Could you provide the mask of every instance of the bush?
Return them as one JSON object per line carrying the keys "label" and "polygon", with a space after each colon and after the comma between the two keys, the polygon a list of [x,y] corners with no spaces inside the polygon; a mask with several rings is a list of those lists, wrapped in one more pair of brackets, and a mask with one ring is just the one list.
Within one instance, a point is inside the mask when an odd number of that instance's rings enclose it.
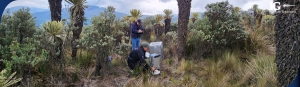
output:
{"label": "bush", "polygon": [[212,45],[211,44],[211,38],[212,36],[207,32],[210,32],[211,26],[207,17],[203,17],[205,18],[199,19],[194,23],[189,25],[192,26],[193,26],[193,28],[189,30],[189,32],[187,42],[187,55],[192,55],[193,58],[197,57],[198,59],[199,57],[201,58],[203,53],[210,49]]}
{"label": "bush", "polygon": [[262,18],[262,24],[265,30],[273,30],[275,25],[275,16],[271,15],[264,15]]}
{"label": "bush", "polygon": [[[37,46],[35,45],[39,45],[33,40],[27,38],[22,41],[27,44],[21,44],[16,41],[13,41],[9,48],[10,51],[12,56],[10,58],[3,60],[4,63],[6,67],[4,68],[9,72],[7,73],[14,72],[18,72],[16,75],[27,79],[25,80],[27,84],[25,85],[30,85],[32,81],[31,79],[35,76],[32,76],[33,73],[37,73],[36,68],[37,68],[37,64],[43,61],[45,61],[48,55],[48,52],[44,50],[40,50],[36,48]],[[41,52],[38,52],[39,51]]]}
{"label": "bush", "polygon": [[[23,39],[27,38],[28,37],[32,37],[36,29],[35,23],[35,19],[30,12],[30,9],[28,8],[22,8],[17,11],[12,13],[11,15],[7,9],[7,13],[2,16],[2,18],[0,26],[0,31],[3,35],[0,36],[2,39],[2,37],[5,38],[16,37],[15,39],[20,43],[22,43]],[[0,38],[0,44],[3,45],[1,40]],[[4,42],[6,42],[5,40]]]}
{"label": "bush", "polygon": [[[41,30],[43,29],[37,29],[35,23],[35,18],[30,13],[28,8],[26,9],[23,8],[13,13],[12,14],[7,11],[7,13],[2,16],[2,18],[0,26],[0,30],[1,34],[0,35],[1,40],[0,41],[0,56],[1,54],[0,60],[4,60],[3,61],[6,66],[2,67],[1,65],[0,67],[2,68],[6,68],[6,69],[8,73],[17,71],[16,76],[25,77],[31,79],[31,74],[34,73],[38,73],[35,69],[41,67],[37,64],[41,62],[42,62],[48,58],[48,54],[45,47],[41,47],[44,45],[42,40],[38,39],[40,38],[47,39],[46,42],[50,39],[43,37],[42,38],[43,34],[37,34],[42,32],[36,32]],[[47,47],[51,47],[53,46],[47,45]],[[37,75],[32,75],[32,77],[36,76]],[[47,69],[49,69],[49,66],[47,66]],[[6,55],[1,55],[4,54]]]}
{"label": "bush", "polygon": [[[121,59],[120,59],[123,65],[124,63],[126,67],[127,65],[127,58],[130,52],[129,50],[131,50],[131,45],[124,42],[121,43],[117,46],[115,48],[115,53],[121,56]],[[114,59],[112,62],[113,62],[116,60]]]}
{"label": "bush", "polygon": [[171,23],[170,27],[170,31],[168,32],[173,32],[171,31],[177,32],[178,24],[178,22],[175,22]]}
{"label": "bush", "polygon": [[236,12],[234,12],[232,4],[231,6],[228,1],[224,1],[226,2],[219,2],[211,4],[209,4],[205,7],[207,11],[203,14],[209,18],[209,22],[211,26],[211,30],[210,28],[209,32],[204,32],[210,34],[212,42],[214,48],[220,50],[228,48],[232,49],[235,48],[240,48],[240,45],[241,47],[243,43],[240,42],[242,42],[246,39],[248,35],[243,26],[241,23],[241,15]]}
{"label": "bush", "polygon": [[224,1],[226,2],[219,2],[211,4],[208,4],[206,7],[207,11],[204,14],[203,18],[198,20],[197,19],[195,23],[190,23],[189,28],[189,32],[187,42],[188,42],[187,47],[187,54],[190,55],[196,55],[208,57],[209,56],[218,56],[222,55],[222,52],[228,49],[244,49],[245,46],[244,43],[248,35],[248,33],[241,22],[241,15],[237,12],[233,11],[233,6],[228,3],[228,1]]}
{"label": "bush", "polygon": [[[35,32],[36,29],[35,24],[35,19],[29,11],[30,11],[29,8],[23,8],[11,14],[8,9],[4,15],[3,13],[0,25],[0,60],[2,59],[5,60],[9,60],[11,57],[11,53],[9,49],[9,45],[11,45],[12,41],[16,41],[21,44],[23,44],[26,37],[27,38],[31,38]],[[0,69],[4,69],[2,67],[5,67],[3,63],[3,62],[0,61],[0,66],[1,68]]]}
{"label": "bush", "polygon": [[[126,42],[126,40],[128,40],[126,36],[120,37],[120,35],[124,35],[125,34],[121,29],[126,27],[124,22],[115,19],[116,15],[114,14],[115,10],[115,8],[110,6],[103,12],[101,12],[99,16],[96,16],[91,19],[92,24],[91,26],[87,26],[83,31],[84,35],[83,34],[81,41],[80,39],[82,49],[83,49],[96,52],[95,53],[96,59],[96,66],[95,75],[100,75],[99,70],[106,71],[102,69],[107,69],[107,63],[108,59],[107,57],[112,55],[115,53],[122,55],[120,56],[128,55],[130,51],[128,51],[130,47]],[[118,42],[115,42],[117,37],[119,37],[119,38]],[[101,72],[102,75],[105,72]]]}

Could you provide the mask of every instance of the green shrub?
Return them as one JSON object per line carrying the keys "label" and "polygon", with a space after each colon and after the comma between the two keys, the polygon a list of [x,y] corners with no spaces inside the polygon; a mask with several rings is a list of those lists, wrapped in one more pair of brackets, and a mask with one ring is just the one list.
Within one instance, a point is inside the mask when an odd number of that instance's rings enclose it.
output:
{"label": "green shrub", "polygon": [[44,50],[43,49],[41,54],[37,54],[35,53],[36,49],[36,47],[34,47],[33,43],[26,44],[22,44],[18,43],[15,41],[14,40],[10,46],[9,46],[11,53],[12,54],[11,59],[7,60],[3,60],[6,65],[6,71],[7,69],[10,73],[11,70],[18,70],[18,72],[25,74],[27,73],[23,73],[23,70],[30,69],[31,67],[35,67],[39,62],[46,60],[48,54],[47,51]]}
{"label": "green shrub", "polygon": [[[178,22],[172,22],[170,26],[170,31],[169,32],[172,32],[172,31],[177,32],[177,28],[178,28]],[[168,32],[167,32],[168,33]]]}
{"label": "green shrub", "polygon": [[211,28],[211,25],[209,23],[209,19],[206,17],[201,18],[203,19],[199,19],[194,23],[190,23],[190,27],[193,27],[189,31],[187,42],[187,55],[193,55],[193,57],[201,57],[203,53],[210,49],[212,45],[211,46],[211,41],[212,37],[209,33]]}
{"label": "green shrub", "polygon": [[275,16],[271,15],[264,15],[262,18],[262,24],[265,29],[272,30],[274,29],[275,21]]}
{"label": "green shrub", "polygon": [[205,7],[207,11],[203,14],[208,17],[211,28],[210,27],[209,32],[203,32],[210,35],[211,37],[212,43],[214,48],[220,50],[227,48],[239,48],[239,46],[242,46],[243,42],[247,37],[248,36],[241,22],[241,15],[236,12],[234,12],[232,4],[231,6],[228,1],[224,1],[226,2],[220,2],[209,4]]}
{"label": "green shrub", "polygon": [[[7,11],[2,17],[0,27],[0,37],[1,37],[0,41],[0,45],[5,45],[3,44],[9,45],[11,41],[7,41],[4,39],[1,38],[11,39],[14,38],[20,43],[22,43],[24,39],[28,37],[32,37],[35,32],[36,28],[35,24],[35,19],[31,13],[29,8],[22,8],[17,11],[12,13],[12,15],[7,9]],[[5,41],[2,41],[3,40]]]}
{"label": "green shrub", "polygon": [[203,17],[202,19],[198,19],[195,23],[190,23],[189,26],[189,32],[186,46],[188,50],[186,51],[188,55],[197,55],[196,57],[206,56],[206,57],[210,55],[222,55],[223,50],[232,49],[242,49],[245,47],[244,42],[247,39],[248,33],[245,29],[242,23],[241,16],[242,15],[237,12],[233,11],[233,6],[228,3],[230,2],[226,1],[224,2],[220,2],[209,4],[206,7],[207,11],[205,12]]}
{"label": "green shrub", "polygon": [[[32,39],[27,38],[23,40],[24,44],[21,44],[16,41],[13,41],[11,45],[9,47],[12,57],[4,60],[3,61],[6,65],[5,69],[6,69],[8,73],[13,72],[19,72],[15,75],[28,79],[26,81],[27,84],[25,85],[30,85],[32,82],[31,78],[35,76],[36,75],[31,76],[32,73],[40,73],[36,71],[37,65],[41,62],[45,61],[48,55],[48,52],[42,49],[43,50],[40,50],[36,48],[38,44]],[[38,52],[39,51],[41,52]]]}
{"label": "green shrub", "polygon": [[[16,41],[19,43],[24,43],[25,38],[31,38],[35,32],[36,30],[35,23],[35,19],[29,11],[31,10],[28,8],[22,8],[15,12],[11,13],[7,10],[5,11],[7,12],[2,15],[0,26],[0,60],[10,60],[11,56],[11,53],[9,49],[9,45],[11,45],[12,41]],[[5,67],[4,63],[0,61],[0,69],[4,69],[2,68]]]}

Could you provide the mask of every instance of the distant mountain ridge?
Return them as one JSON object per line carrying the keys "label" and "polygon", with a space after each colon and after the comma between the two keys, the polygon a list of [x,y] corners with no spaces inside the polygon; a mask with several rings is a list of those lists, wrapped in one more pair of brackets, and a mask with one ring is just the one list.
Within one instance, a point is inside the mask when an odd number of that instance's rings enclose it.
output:
{"label": "distant mountain ridge", "polygon": [[[22,8],[28,8],[30,9],[30,13],[32,13],[35,18],[36,16],[36,26],[39,26],[46,22],[51,20],[51,14],[50,9],[46,9],[30,7],[22,6],[17,6],[15,7],[7,8],[10,12],[14,12],[17,11]],[[106,8],[95,6],[89,6],[89,7],[85,9],[85,16],[88,20],[84,23],[89,24],[91,24],[89,19],[93,18],[92,17],[100,15],[100,12],[104,12],[104,11]],[[69,13],[68,8],[62,8],[62,19],[69,19]],[[119,12],[115,12],[117,18],[123,19],[122,18],[124,17],[122,16],[127,16],[128,14],[123,13]],[[172,22],[176,22],[178,18],[178,16],[177,14],[173,14],[172,21]],[[140,18],[142,19],[148,16],[155,16],[153,15],[144,15]],[[200,18],[203,14],[204,13],[200,13]]]}
{"label": "distant mountain ridge", "polygon": [[[48,11],[49,9],[36,8],[34,7],[28,7],[29,8],[30,8],[30,13],[34,13],[39,12]],[[14,12],[17,11],[22,8],[28,8],[23,6],[15,6],[17,7],[6,8],[5,10],[9,9],[10,12]],[[4,12],[5,12],[5,11],[4,10]]]}

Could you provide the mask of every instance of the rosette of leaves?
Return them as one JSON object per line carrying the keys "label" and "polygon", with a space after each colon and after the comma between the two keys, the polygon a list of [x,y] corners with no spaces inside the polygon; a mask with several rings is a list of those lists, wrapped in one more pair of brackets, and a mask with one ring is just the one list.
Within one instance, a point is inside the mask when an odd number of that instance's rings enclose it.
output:
{"label": "rosette of leaves", "polygon": [[199,13],[195,13],[197,12],[193,13],[192,14],[192,18],[191,19],[192,23],[196,23],[195,22],[199,17]]}
{"label": "rosette of leaves", "polygon": [[47,37],[49,42],[54,45],[54,50],[51,50],[51,56],[55,58],[60,59],[62,58],[62,50],[63,42],[65,39],[67,35],[64,30],[65,28],[65,27],[62,21],[49,21],[51,22],[46,22],[43,26],[43,28],[46,32],[46,37]]}
{"label": "rosette of leaves", "polygon": [[16,73],[16,72],[13,73],[7,76],[5,74],[7,73],[7,69],[6,71],[5,69],[1,71],[0,74],[0,86],[3,87],[8,87],[22,80],[22,78],[17,78],[15,77]]}
{"label": "rosette of leaves", "polygon": [[164,23],[160,21],[164,20],[163,19],[163,16],[161,14],[157,14],[155,17],[155,20],[156,22],[154,26],[156,37],[157,35],[157,40],[162,40],[161,35],[162,37],[162,33],[163,35],[165,31],[164,27]]}
{"label": "rosette of leaves", "polygon": [[72,48],[72,54],[71,56],[73,60],[76,60],[77,53],[78,47],[78,39],[80,39],[80,35],[82,30],[85,18],[84,16],[85,14],[85,8],[89,7],[86,5],[85,4],[87,3],[86,0],[64,0],[68,3],[72,5],[69,9],[70,15],[71,23],[73,27],[72,31],[73,37],[71,41],[72,45],[71,44]]}
{"label": "rosette of leaves", "polygon": [[134,9],[130,10],[130,12],[131,16],[128,16],[131,23],[138,20],[138,18],[142,16],[142,12],[140,10],[136,9]]}
{"label": "rosette of leaves", "polygon": [[47,22],[43,25],[43,29],[47,32],[49,39],[50,42],[54,42],[55,40],[55,38],[63,40],[65,40],[66,34],[64,30],[65,28],[65,26],[64,26],[62,21],[49,21],[51,22]]}
{"label": "rosette of leaves", "polygon": [[164,15],[165,21],[164,19],[165,25],[165,34],[170,31],[171,22],[173,15],[170,15],[173,13],[171,9],[165,9],[163,12],[165,13],[165,17]]}

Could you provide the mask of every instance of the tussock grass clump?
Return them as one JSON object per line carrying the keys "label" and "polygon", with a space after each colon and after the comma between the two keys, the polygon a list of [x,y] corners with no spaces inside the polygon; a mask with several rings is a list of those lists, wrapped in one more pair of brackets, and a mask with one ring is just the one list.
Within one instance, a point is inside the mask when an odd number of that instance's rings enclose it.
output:
{"label": "tussock grass clump", "polygon": [[85,68],[90,67],[93,63],[93,61],[92,61],[94,58],[93,54],[90,52],[84,50],[80,50],[78,51],[79,53],[78,60],[76,60],[76,65],[77,65],[81,68]]}
{"label": "tussock grass clump", "polygon": [[230,53],[231,52],[225,52],[225,55],[224,53],[223,58],[219,61],[218,61],[220,65],[220,68],[224,70],[221,71],[225,72],[232,73],[236,71],[241,65],[242,67],[241,59],[238,54],[239,54],[238,52],[234,52]]}
{"label": "tussock grass clump", "polygon": [[124,63],[121,58],[114,58],[114,56],[111,62],[111,67],[113,68],[114,67],[121,66],[125,65],[122,63]]}
{"label": "tussock grass clump", "polygon": [[[222,59],[221,59],[216,62],[213,60],[208,60],[209,64],[209,66],[204,66],[204,68],[202,72],[198,72],[200,73],[204,73],[205,79],[203,82],[204,82],[204,86],[207,87],[218,87],[223,86],[225,87],[230,86],[229,82],[231,75],[232,77],[232,72],[227,72],[233,70],[233,65],[231,64],[235,64],[231,61],[228,61],[229,60],[231,59],[229,58],[224,58]],[[229,69],[228,71],[225,69]],[[227,60],[227,62],[225,62],[226,60]],[[235,58],[234,56],[233,58]]]}
{"label": "tussock grass clump", "polygon": [[180,64],[177,69],[177,72],[183,74],[187,73],[185,72],[190,73],[192,72],[197,69],[194,69],[196,64],[194,64],[192,60],[188,60],[182,59],[180,62]]}
{"label": "tussock grass clump", "polygon": [[253,30],[249,29],[247,30],[249,33],[249,35],[245,42],[245,49],[246,53],[253,53],[255,54],[259,52],[264,52],[268,51],[266,50],[267,48],[267,44],[266,46],[267,41],[263,39],[265,38],[264,37],[265,35],[259,33],[259,30]]}
{"label": "tussock grass clump", "polygon": [[269,87],[276,87],[276,82],[277,84],[276,77],[276,65],[274,62],[274,55],[270,55],[263,53],[261,53],[257,55],[252,56],[250,59],[247,63],[243,63],[238,52],[225,52],[225,54],[221,57],[223,58],[217,58],[220,60],[215,61],[214,57],[206,60],[209,63],[208,66],[203,66],[203,70],[202,71],[198,71],[199,75],[201,75],[205,77],[205,79],[203,79],[204,85],[205,86],[209,87],[213,87],[226,86],[224,87],[231,86],[235,87],[238,86],[248,86]]}
{"label": "tussock grass clump", "polygon": [[241,71],[241,78],[242,76],[240,83],[246,83],[244,82],[248,81],[248,83],[259,87],[276,87],[277,82],[276,77],[276,64],[274,62],[275,56],[266,55],[263,53],[255,56],[254,56],[252,60],[248,62],[248,63],[245,68],[245,71]]}

